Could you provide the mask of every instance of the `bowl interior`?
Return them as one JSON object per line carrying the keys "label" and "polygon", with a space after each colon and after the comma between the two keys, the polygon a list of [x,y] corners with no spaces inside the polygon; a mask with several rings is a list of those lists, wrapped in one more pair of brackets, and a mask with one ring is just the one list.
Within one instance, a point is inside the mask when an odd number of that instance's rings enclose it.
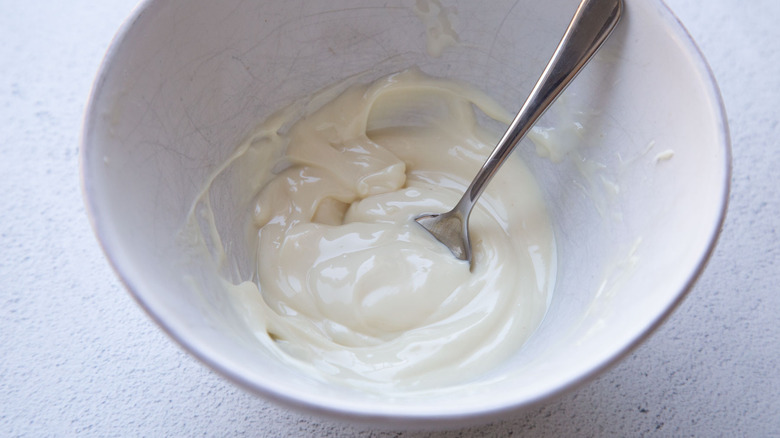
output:
{"label": "bowl interior", "polygon": [[[96,231],[112,264],[142,306],[177,340],[207,364],[251,390],[300,407],[350,418],[444,420],[479,416],[538,401],[597,373],[642,339],[673,308],[698,275],[713,246],[724,214],[730,176],[727,131],[717,89],[701,56],[680,25],[659,0],[629,0],[621,24],[599,54],[542,120],[541,128],[555,127],[551,153],[528,139],[517,149],[540,182],[554,223],[559,255],[557,284],[547,316],[529,342],[511,360],[477,383],[412,397],[380,397],[316,382],[276,361],[256,345],[220,291],[219,276],[211,261],[188,252],[178,235],[193,202],[208,179],[258,123],[274,111],[327,85],[359,73],[365,81],[416,65],[428,74],[470,82],[515,111],[532,87],[576,7],[576,0],[474,2],[423,0],[385,7],[386,1],[268,2],[174,0],[145,2],[129,20],[110,49],[96,83],[86,118],[82,162],[86,198]],[[216,182],[212,193],[217,219],[240,278],[242,270],[241,237],[239,222],[228,213],[243,202],[232,189],[233,179]],[[432,57],[426,45],[443,22],[456,30],[458,42]]]}

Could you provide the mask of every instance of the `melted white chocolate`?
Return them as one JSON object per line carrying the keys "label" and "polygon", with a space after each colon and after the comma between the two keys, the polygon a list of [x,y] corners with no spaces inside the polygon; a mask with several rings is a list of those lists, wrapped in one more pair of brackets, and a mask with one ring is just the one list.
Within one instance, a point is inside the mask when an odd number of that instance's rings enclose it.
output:
{"label": "melted white chocolate", "polygon": [[[551,225],[537,185],[519,157],[511,157],[484,193],[470,219],[474,257],[473,268],[456,258],[412,219],[423,213],[444,212],[454,205],[498,139],[478,125],[474,107],[504,123],[510,116],[484,94],[463,84],[429,77],[414,69],[383,78],[370,85],[353,85],[332,100],[294,122],[287,110],[270,119],[240,148],[234,159],[241,160],[245,152],[262,149],[284,157],[273,175],[260,175],[258,180],[266,181],[253,202],[251,224],[257,242],[254,280],[227,287],[235,305],[261,345],[314,376],[369,390],[405,391],[429,389],[474,380],[517,352],[544,316],[555,277],[555,247]],[[256,190],[249,182],[242,190]]]}

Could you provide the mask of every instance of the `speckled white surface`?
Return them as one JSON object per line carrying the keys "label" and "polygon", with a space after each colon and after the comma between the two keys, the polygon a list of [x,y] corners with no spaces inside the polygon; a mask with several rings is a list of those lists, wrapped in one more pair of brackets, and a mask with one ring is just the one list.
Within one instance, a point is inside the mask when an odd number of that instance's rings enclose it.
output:
{"label": "speckled white surface", "polygon": [[0,189],[0,436],[92,435],[99,436],[432,436],[436,437],[525,435],[532,436],[772,436],[780,433],[780,282],[778,228],[780,224],[780,126],[780,30],[775,21],[780,15],[780,2],[773,0],[667,0],[699,44],[714,70],[724,96],[732,132],[734,169],[730,210],[720,243],[704,275],[683,304],[653,337],[625,360],[593,382],[547,404],[482,427],[440,432],[377,431],[300,415],[243,392],[202,366],[169,340],[129,297],[107,264],[86,219],[79,185],[78,148],[81,119],[90,87],[103,54],[118,26],[134,7],[135,0],[0,2]]}

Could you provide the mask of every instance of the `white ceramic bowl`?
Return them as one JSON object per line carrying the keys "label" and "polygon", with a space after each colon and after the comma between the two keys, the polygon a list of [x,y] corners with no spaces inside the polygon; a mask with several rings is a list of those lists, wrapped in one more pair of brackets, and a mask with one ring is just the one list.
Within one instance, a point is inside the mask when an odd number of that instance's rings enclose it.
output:
{"label": "white ceramic bowl", "polygon": [[[446,1],[440,18],[451,23],[460,42],[434,58],[427,53],[425,21],[414,10],[416,4],[436,8],[437,2],[373,0],[295,1],[171,0],[144,2],[121,29],[100,70],[86,116],[81,157],[84,189],[92,223],[109,259],[132,294],[165,331],[207,365],[250,391],[298,408],[350,420],[409,426],[453,425],[479,421],[544,400],[589,379],[626,354],[660,324],[691,287],[711,254],[726,211],[730,176],[729,141],[725,115],[715,82],[696,46],[664,4],[657,0],[627,0],[624,18],[612,38],[541,123],[569,125],[580,120],[585,128],[576,131],[576,147],[558,164],[539,157],[527,140],[518,150],[539,179],[555,222],[559,255],[557,284],[548,314],[527,345],[493,375],[510,377],[477,390],[415,397],[377,397],[313,381],[243,343],[249,338],[222,296],[208,288],[216,277],[203,260],[185,260],[176,235],[206,178],[260,122],[273,111],[320,88],[362,71],[374,78],[415,65],[430,74],[462,80],[479,87],[514,111],[522,102],[558,40],[578,0]],[[227,189],[216,195],[222,206],[235,202]],[[198,285],[184,280],[189,275],[199,276]]]}

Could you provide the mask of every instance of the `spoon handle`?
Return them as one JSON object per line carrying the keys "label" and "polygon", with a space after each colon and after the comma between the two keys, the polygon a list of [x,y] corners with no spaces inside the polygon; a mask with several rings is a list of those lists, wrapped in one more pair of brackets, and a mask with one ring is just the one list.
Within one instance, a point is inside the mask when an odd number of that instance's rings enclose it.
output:
{"label": "spoon handle", "polygon": [[525,102],[494,150],[483,165],[457,205],[456,209],[461,211],[464,217],[468,217],[472,207],[501,165],[538,119],[556,99],[591,58],[613,30],[622,12],[623,0],[582,0],[574,16],[548,64]]}

